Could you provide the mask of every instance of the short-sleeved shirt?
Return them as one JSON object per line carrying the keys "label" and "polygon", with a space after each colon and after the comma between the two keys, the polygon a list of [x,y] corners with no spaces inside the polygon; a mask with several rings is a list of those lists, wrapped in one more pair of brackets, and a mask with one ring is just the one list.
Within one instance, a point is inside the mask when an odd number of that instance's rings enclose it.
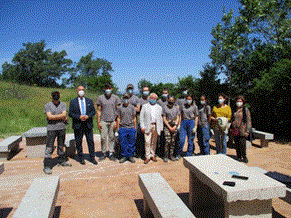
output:
{"label": "short-sleeved shirt", "polygon": [[193,120],[197,115],[198,117],[198,106],[197,108],[196,104],[193,104],[189,106],[187,104],[183,104],[180,108],[181,113],[182,117],[182,120]]}
{"label": "short-sleeved shirt", "polygon": [[147,99],[145,99],[141,97],[139,100],[139,105],[143,106],[143,105],[148,103],[150,101]]}
{"label": "short-sleeved shirt", "polygon": [[198,125],[200,126],[204,126],[203,127],[207,125],[208,123],[208,116],[211,115],[211,107],[208,105],[204,106],[199,109],[198,121]]}
{"label": "short-sleeved shirt", "polygon": [[120,98],[117,96],[113,94],[109,97],[111,98],[106,98],[105,94],[104,94],[100,96],[99,96],[97,101],[97,105],[100,106],[101,106],[101,115],[100,120],[103,121],[108,122],[112,122],[116,120],[117,108],[121,103]]}
{"label": "short-sleeved shirt", "polygon": [[179,110],[178,106],[174,106],[171,108],[167,107],[169,106],[167,105],[163,108],[162,115],[165,116],[167,121],[170,122],[175,122],[180,114],[180,110]]}
{"label": "short-sleeved shirt", "polygon": [[[60,102],[59,105],[56,106],[53,102],[49,102],[45,104],[44,109],[44,113],[50,112],[53,115],[57,115],[62,114],[65,110],[66,112],[66,105],[64,102]],[[61,130],[66,129],[66,126],[65,121],[61,120],[48,120],[47,118],[47,129],[48,131]]]}
{"label": "short-sleeved shirt", "polygon": [[134,106],[130,104],[126,107],[122,104],[117,108],[117,114],[120,118],[120,127],[125,128],[134,128],[134,125],[133,118],[136,114],[136,111]]}
{"label": "short-sleeved shirt", "polygon": [[186,103],[186,99],[184,98],[178,98],[175,104],[179,106],[180,107]]}
{"label": "short-sleeved shirt", "polygon": [[162,101],[164,100],[160,99],[157,101],[157,105],[158,104],[163,108],[167,106],[167,101]]}
{"label": "short-sleeved shirt", "polygon": [[132,95],[129,99],[129,103],[134,106],[136,107],[139,103],[139,99],[136,95]]}

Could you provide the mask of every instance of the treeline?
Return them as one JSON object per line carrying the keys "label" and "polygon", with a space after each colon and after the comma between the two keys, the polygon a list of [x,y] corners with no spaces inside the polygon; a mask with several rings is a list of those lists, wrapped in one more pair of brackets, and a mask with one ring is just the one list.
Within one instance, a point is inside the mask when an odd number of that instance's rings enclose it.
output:
{"label": "treeline", "polygon": [[73,87],[81,84],[91,91],[100,91],[106,83],[111,83],[116,88],[113,83],[111,73],[113,72],[112,63],[104,59],[93,57],[93,52],[81,57],[77,63],[66,57],[68,53],[64,50],[60,52],[52,52],[51,49],[46,49],[46,42],[43,40],[35,43],[27,42],[29,43],[23,43],[23,48],[18,51],[14,56],[11,63],[5,62],[2,66],[2,71],[1,78],[2,80],[15,82],[20,84],[33,85],[44,87]]}

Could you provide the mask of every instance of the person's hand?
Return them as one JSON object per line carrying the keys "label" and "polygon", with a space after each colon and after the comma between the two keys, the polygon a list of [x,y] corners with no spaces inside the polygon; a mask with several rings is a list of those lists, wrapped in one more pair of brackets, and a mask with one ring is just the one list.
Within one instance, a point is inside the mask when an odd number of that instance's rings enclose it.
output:
{"label": "person's hand", "polygon": [[86,115],[81,115],[80,118],[81,121],[85,121],[85,117],[84,116]]}
{"label": "person's hand", "polygon": [[211,115],[211,120],[216,121],[217,121],[217,118],[216,118],[212,116]]}
{"label": "person's hand", "polygon": [[84,115],[84,119],[86,120],[90,118],[89,117],[88,115]]}
{"label": "person's hand", "polygon": [[246,132],[245,135],[246,139],[249,135],[249,133]]}
{"label": "person's hand", "polygon": [[141,132],[144,133],[145,133],[145,128],[141,128]]}
{"label": "person's hand", "polygon": [[114,128],[117,132],[118,131],[118,127],[117,123],[115,123]]}
{"label": "person's hand", "polygon": [[67,120],[67,116],[66,116],[62,119],[65,123]]}
{"label": "person's hand", "polygon": [[99,131],[103,130],[102,129],[102,126],[99,121],[98,124],[97,123]]}

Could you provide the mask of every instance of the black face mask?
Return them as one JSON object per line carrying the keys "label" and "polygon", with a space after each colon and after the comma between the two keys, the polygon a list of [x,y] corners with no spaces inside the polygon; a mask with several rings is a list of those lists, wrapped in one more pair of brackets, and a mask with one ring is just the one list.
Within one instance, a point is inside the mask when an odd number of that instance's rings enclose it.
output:
{"label": "black face mask", "polygon": [[59,95],[53,95],[52,98],[53,100],[58,101],[59,101],[60,97]]}
{"label": "black face mask", "polygon": [[171,108],[174,104],[174,102],[168,102],[168,104]]}

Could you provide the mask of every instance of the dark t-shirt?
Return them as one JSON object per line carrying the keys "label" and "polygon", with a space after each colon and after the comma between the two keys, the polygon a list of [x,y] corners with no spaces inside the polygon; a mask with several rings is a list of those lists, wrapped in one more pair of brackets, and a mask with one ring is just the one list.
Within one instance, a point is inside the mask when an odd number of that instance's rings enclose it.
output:
{"label": "dark t-shirt", "polygon": [[[51,112],[52,115],[57,115],[62,114],[65,110],[66,112],[66,104],[63,102],[59,102],[61,103],[57,106],[52,102],[48,102],[44,107],[44,113]],[[47,120],[47,130],[50,131],[57,130],[61,130],[66,129],[66,126],[64,121],[62,120]]]}
{"label": "dark t-shirt", "polygon": [[165,116],[167,121],[171,123],[176,121],[179,115],[180,115],[180,111],[178,107],[179,106],[174,106],[171,108],[170,109],[167,105],[163,108],[162,115]]}
{"label": "dark t-shirt", "polygon": [[157,101],[157,105],[158,104],[163,108],[167,106],[167,100],[163,101],[164,100],[160,99]]}
{"label": "dark t-shirt", "polygon": [[129,103],[136,107],[139,103],[139,99],[136,95],[132,95],[129,99]]}
{"label": "dark t-shirt", "polygon": [[134,125],[133,118],[136,114],[136,111],[134,106],[130,104],[126,107],[122,104],[123,105],[118,106],[117,110],[117,114],[120,118],[120,127],[125,128],[134,128]]}
{"label": "dark t-shirt", "polygon": [[101,106],[101,115],[100,120],[103,121],[107,122],[111,122],[115,121],[116,117],[117,106],[121,104],[120,98],[117,96],[113,94],[107,99],[105,95],[104,94],[100,96],[99,96],[97,101],[97,105],[100,106]]}

